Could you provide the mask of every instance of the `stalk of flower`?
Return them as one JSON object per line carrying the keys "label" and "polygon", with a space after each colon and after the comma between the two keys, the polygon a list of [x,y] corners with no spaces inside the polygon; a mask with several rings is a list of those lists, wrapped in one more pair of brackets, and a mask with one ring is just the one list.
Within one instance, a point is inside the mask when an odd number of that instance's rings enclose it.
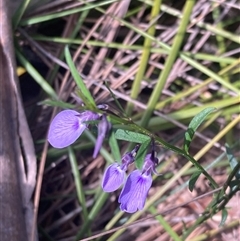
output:
{"label": "stalk of flower", "polygon": [[50,125],[49,131],[48,134],[48,140],[51,145],[56,148],[63,148],[68,146],[72,144],[80,137],[83,132],[88,126],[87,121],[92,121],[97,120],[100,118],[100,114],[88,110],[80,113],[76,111],[72,110],[64,110],[57,114],[54,118]]}
{"label": "stalk of flower", "polygon": [[123,156],[121,160],[121,165],[117,163],[112,164],[105,170],[102,181],[102,189],[106,192],[112,192],[118,189],[124,182],[125,177],[128,166],[134,162],[136,154],[139,148],[139,145],[137,145],[132,151],[125,154]]}
{"label": "stalk of flower", "polygon": [[120,208],[121,210],[129,213],[133,213],[144,208],[145,202],[150,188],[152,184],[152,175],[151,177],[152,172],[153,172],[158,175],[159,175],[156,170],[156,164],[158,163],[158,159],[155,156],[154,149],[151,154],[147,154],[145,158],[142,170],[136,170],[131,173],[128,177],[119,197],[118,201],[120,204]]}

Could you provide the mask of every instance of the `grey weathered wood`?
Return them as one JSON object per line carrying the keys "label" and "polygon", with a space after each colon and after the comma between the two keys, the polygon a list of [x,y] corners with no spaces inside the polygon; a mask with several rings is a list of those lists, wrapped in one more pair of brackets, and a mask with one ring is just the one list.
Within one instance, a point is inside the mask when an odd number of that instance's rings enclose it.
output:
{"label": "grey weathered wood", "polygon": [[[23,139],[20,133],[23,132],[28,135],[29,130],[25,132],[22,128],[26,128],[26,121],[25,117],[21,118],[24,114],[21,104],[17,83],[15,60],[13,51],[13,47],[11,23],[7,8],[8,0],[1,0],[0,3],[0,240],[3,241],[25,241],[29,240],[29,229],[27,233],[26,222],[32,220],[28,220],[26,213],[29,213],[28,202],[30,205],[30,199],[34,184],[28,184],[27,177],[23,167],[23,155],[20,147],[21,145],[24,150],[26,141],[30,141],[30,151],[25,152],[26,159],[34,155],[33,146],[29,137],[29,140]],[[34,167],[29,169],[29,172],[35,172]],[[35,180],[35,173],[33,175]]]}

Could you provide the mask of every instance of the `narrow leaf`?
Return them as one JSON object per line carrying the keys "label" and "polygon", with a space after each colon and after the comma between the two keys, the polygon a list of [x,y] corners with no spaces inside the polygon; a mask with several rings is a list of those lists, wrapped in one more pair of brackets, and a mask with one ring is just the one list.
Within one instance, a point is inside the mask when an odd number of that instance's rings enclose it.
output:
{"label": "narrow leaf", "polygon": [[116,141],[115,133],[112,131],[110,135],[109,141],[110,149],[111,147],[111,152],[114,158],[114,160],[117,160],[115,161],[120,162],[121,158],[121,156],[117,140]]}
{"label": "narrow leaf", "polygon": [[197,129],[206,118],[207,116],[216,110],[217,109],[213,107],[210,107],[206,108],[196,115],[191,121],[186,132],[185,131],[184,145],[184,149],[188,154],[189,147],[193,138],[194,135]]}
{"label": "narrow leaf", "polygon": [[68,151],[69,159],[73,175],[76,188],[77,195],[79,202],[81,205],[83,210],[83,214],[84,218],[87,218],[88,216],[87,206],[86,205],[85,194],[81,180],[80,172],[79,172],[77,160],[74,152],[72,148],[70,147],[68,147]]}
{"label": "narrow leaf", "polygon": [[95,109],[96,107],[95,101],[94,100],[90,92],[87,88],[84,82],[80,76],[75,66],[70,53],[68,46],[66,46],[65,49],[65,55],[67,63],[70,69],[72,75],[79,89],[79,94],[81,99],[82,99],[86,106],[90,108],[91,109]]}
{"label": "narrow leaf", "polygon": [[12,20],[13,24],[14,31],[16,29],[22,17],[28,6],[31,1],[32,0],[23,0],[25,1],[21,1],[21,2],[13,16]]}
{"label": "narrow leaf", "polygon": [[61,101],[56,101],[48,99],[38,102],[38,105],[45,105],[50,106],[59,107],[63,109],[74,109],[76,108],[74,104],[73,106],[72,104]]}
{"label": "narrow leaf", "polygon": [[220,227],[224,225],[227,219],[228,215],[227,209],[225,207],[222,211],[222,215],[220,224],[219,225]]}
{"label": "narrow leaf", "polygon": [[195,184],[202,172],[200,171],[195,171],[197,172],[193,173],[189,181],[189,190],[192,192],[194,188]]}
{"label": "narrow leaf", "polygon": [[115,133],[116,140],[117,139],[131,142],[138,143],[143,143],[148,140],[150,139],[149,136],[134,132],[127,130],[118,129]]}
{"label": "narrow leaf", "polygon": [[[224,145],[226,146],[227,157],[229,161],[231,169],[234,170],[235,168],[238,164],[239,163],[236,158],[233,154],[231,148],[227,145],[229,144]],[[240,169],[238,169],[235,174],[236,179],[240,180]]]}
{"label": "narrow leaf", "polygon": [[135,162],[136,166],[138,169],[142,169],[142,168],[144,161],[145,158],[148,150],[148,148],[151,142],[151,141],[150,137],[149,139],[142,143],[139,149],[135,158]]}
{"label": "narrow leaf", "polygon": [[39,84],[43,91],[44,91],[48,94],[47,95],[56,100],[58,97],[55,91],[51,86],[40,74],[33,66],[24,56],[19,50],[17,46],[15,49],[15,52],[19,61],[26,70],[38,84]]}

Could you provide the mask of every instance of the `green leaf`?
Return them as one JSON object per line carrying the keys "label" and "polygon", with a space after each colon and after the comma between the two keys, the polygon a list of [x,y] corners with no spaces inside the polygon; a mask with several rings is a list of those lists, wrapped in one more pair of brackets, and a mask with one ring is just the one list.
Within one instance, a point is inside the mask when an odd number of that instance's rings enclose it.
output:
{"label": "green leaf", "polygon": [[115,133],[115,134],[116,139],[122,140],[130,142],[139,143],[143,143],[150,139],[150,137],[146,135],[134,132],[127,130],[118,129]]}
{"label": "green leaf", "polygon": [[184,145],[184,149],[188,154],[189,147],[193,138],[194,135],[197,129],[206,118],[207,116],[216,110],[217,109],[213,107],[210,107],[206,108],[196,115],[191,121],[186,132],[185,131]]}
{"label": "green leaf", "polygon": [[151,141],[150,137],[149,139],[142,143],[139,149],[135,158],[135,162],[136,166],[138,169],[142,169],[142,168],[144,161],[145,158],[148,150],[148,148],[151,142]]}
{"label": "green leaf", "polygon": [[16,29],[22,17],[28,6],[31,1],[32,0],[23,0],[22,2],[21,0],[21,4],[18,7],[15,13],[14,14],[12,19],[14,31]]}
{"label": "green leaf", "polygon": [[189,190],[192,192],[194,188],[195,184],[202,172],[200,171],[195,171],[197,172],[193,173],[189,181]]}
{"label": "green leaf", "polygon": [[94,100],[90,92],[87,88],[84,82],[80,76],[75,66],[70,53],[68,46],[66,46],[65,49],[65,55],[67,63],[70,69],[70,71],[79,89],[79,93],[80,97],[88,108],[91,109],[96,109],[96,105]]}
{"label": "green leaf", "polygon": [[[238,164],[238,161],[237,160],[233,154],[231,148],[227,145],[229,144],[224,145],[226,146],[227,157],[230,163],[230,166],[233,171]],[[236,179],[240,180],[240,169],[238,169],[235,174]]]}
{"label": "green leaf", "polygon": [[[36,15],[29,17],[31,18],[24,18],[24,19],[20,21],[20,26],[32,25],[38,23],[44,22],[45,21],[49,21],[58,18],[60,18],[74,14],[86,11],[110,4],[118,1],[116,0],[107,0],[103,1],[95,1],[98,3],[93,4],[89,4],[89,3],[84,6],[84,5],[79,6],[81,7],[76,7],[69,9],[61,11],[53,11],[53,13],[49,14],[44,14],[40,16],[39,15],[35,16]],[[25,0],[25,2],[28,1],[30,0]]]}
{"label": "green leaf", "polygon": [[85,194],[82,183],[80,173],[78,167],[77,159],[75,154],[72,148],[69,145],[68,150],[69,159],[73,175],[76,188],[77,196],[80,204],[81,204],[83,211],[83,217],[86,219],[88,216],[87,206],[86,203]]}
{"label": "green leaf", "polygon": [[219,225],[220,227],[224,225],[228,216],[228,213],[226,208],[225,207],[222,211],[222,215],[220,224]]}
{"label": "green leaf", "polygon": [[121,158],[121,156],[119,148],[115,135],[116,134],[112,131],[110,135],[109,141],[110,149],[111,147],[111,152],[113,156],[115,161],[120,162]]}
{"label": "green leaf", "polygon": [[61,101],[56,101],[48,99],[38,102],[39,105],[45,105],[50,106],[59,107],[63,109],[74,109],[76,108],[75,105]]}

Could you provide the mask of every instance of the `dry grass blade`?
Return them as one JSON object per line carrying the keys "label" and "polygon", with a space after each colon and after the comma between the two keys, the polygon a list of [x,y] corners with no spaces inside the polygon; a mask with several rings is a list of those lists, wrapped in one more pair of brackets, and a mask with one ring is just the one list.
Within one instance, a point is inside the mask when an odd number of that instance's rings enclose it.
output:
{"label": "dry grass blade", "polygon": [[104,236],[108,234],[113,233],[124,228],[131,228],[131,226],[137,226],[137,224],[139,224],[143,222],[153,218],[159,215],[164,215],[169,213],[175,211],[175,210],[188,205],[189,204],[205,197],[212,194],[217,192],[221,190],[222,187],[219,188],[215,190],[199,196],[189,201],[187,201],[181,204],[168,208],[165,210],[159,212],[150,217],[147,217],[139,219],[139,220],[132,223],[131,224],[123,225],[120,227],[114,228],[108,231],[103,232],[99,234],[86,238],[79,240],[80,241],[87,241]]}

